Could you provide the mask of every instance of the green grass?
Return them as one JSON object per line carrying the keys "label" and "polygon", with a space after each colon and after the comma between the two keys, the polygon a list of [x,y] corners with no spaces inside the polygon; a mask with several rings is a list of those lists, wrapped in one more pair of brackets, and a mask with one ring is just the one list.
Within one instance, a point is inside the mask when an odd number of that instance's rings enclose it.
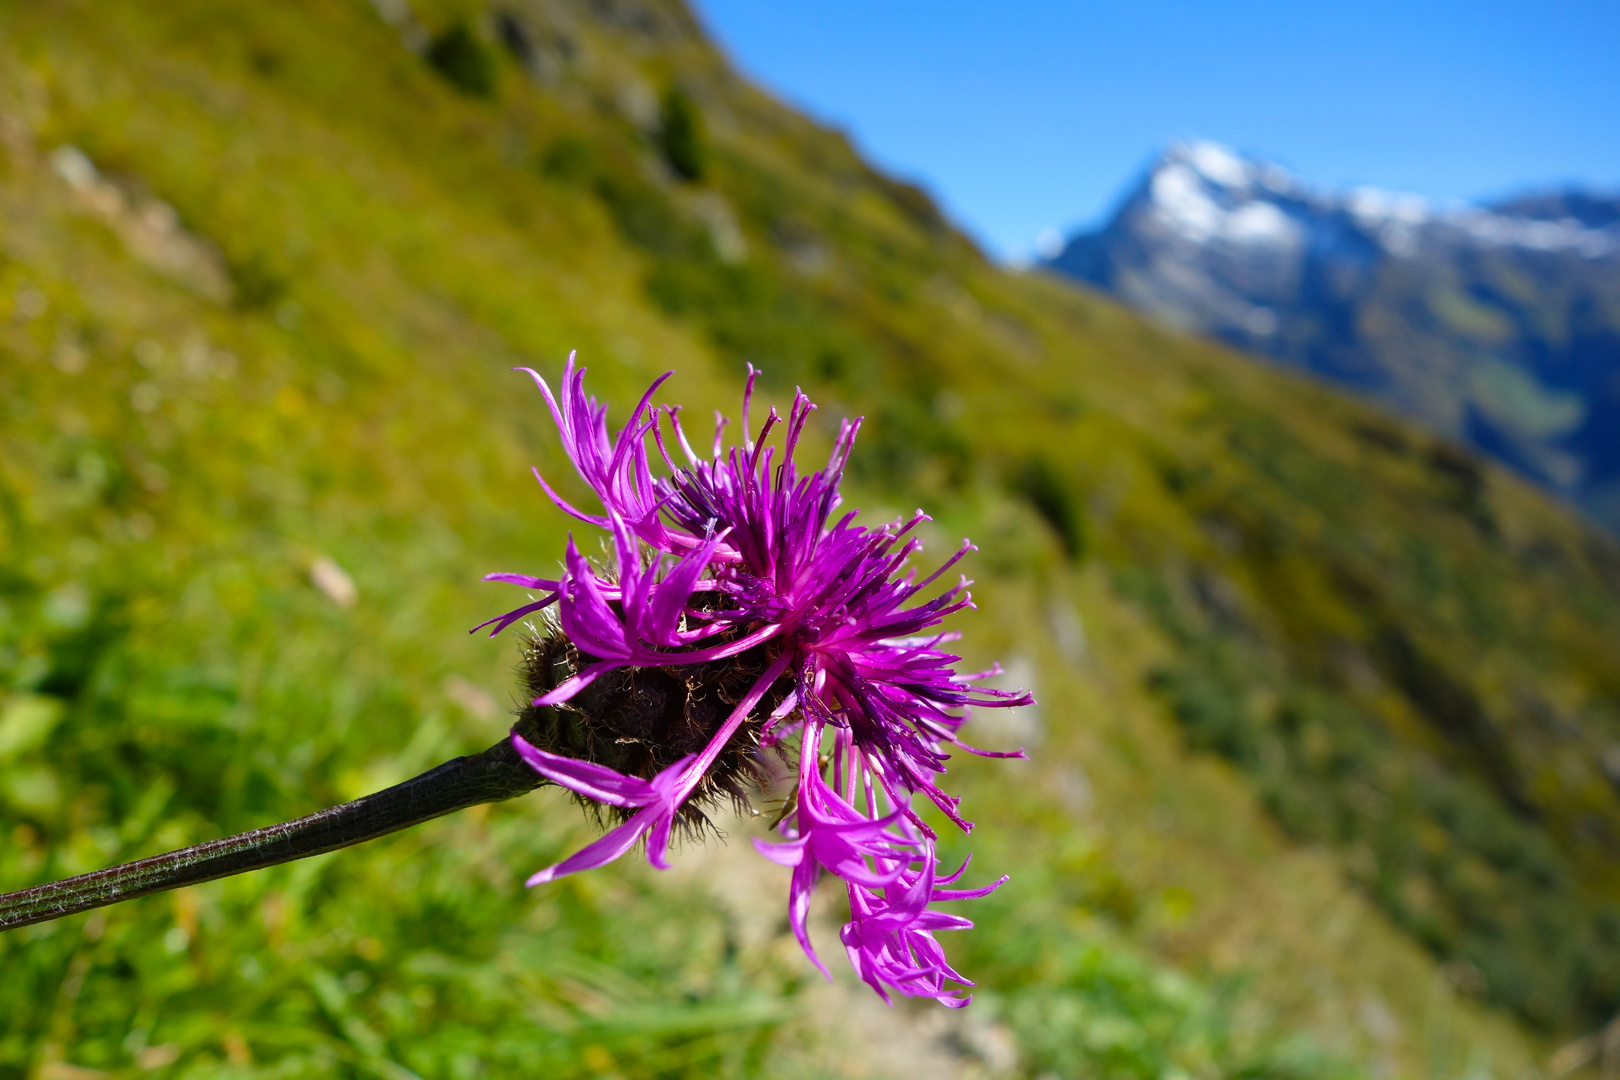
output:
{"label": "green grass", "polygon": [[[1620,552],[1517,483],[1335,395],[1155,329],[1097,298],[988,265],[916,191],[870,172],[845,143],[740,84],[673,6],[626,24],[514,5],[554,75],[531,79],[472,4],[415,4],[432,41],[464,27],[487,84],[411,52],[367,4],[315,0],[273,8],[125,4],[0,7],[0,889],[14,888],[296,815],[364,792],[501,737],[517,646],[463,633],[511,600],[481,574],[551,566],[568,527],[526,476],[531,463],[580,497],[520,363],[552,371],[576,347],[617,415],[666,367],[692,417],[732,408],[744,364],[760,365],[778,401],[799,383],[820,402],[818,442],[843,413],[867,414],[850,502],[882,515],[926,507],[931,551],[978,540],[971,661],[1001,657],[1034,683],[1042,705],[1023,720],[986,719],[981,743],[1030,743],[1031,764],[961,763],[979,870],[1014,875],[950,948],[983,989],[958,1034],[939,1041],[929,1012],[820,988],[785,936],[785,880],[732,852],[690,851],[670,876],[627,864],[530,893],[521,880],[590,833],[569,800],[546,792],[342,853],[0,937],[0,1077],[162,1069],[169,1075],[841,1075],[895,1045],[1021,1076],[1515,1075],[1615,1010],[1617,790],[1601,764],[1620,752]],[[359,602],[341,608],[309,583],[323,555],[353,575]],[[63,144],[88,154],[107,183],[75,192],[51,162]],[[151,199],[174,207],[181,232],[150,228]],[[818,938],[833,953],[836,896]]]}

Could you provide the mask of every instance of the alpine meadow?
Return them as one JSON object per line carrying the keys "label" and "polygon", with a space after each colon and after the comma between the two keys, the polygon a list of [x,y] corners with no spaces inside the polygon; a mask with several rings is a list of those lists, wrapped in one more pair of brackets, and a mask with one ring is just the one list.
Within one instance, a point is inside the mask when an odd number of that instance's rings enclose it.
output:
{"label": "alpine meadow", "polygon": [[1005,665],[991,689],[1032,691],[1032,707],[972,710],[963,739],[1028,760],[951,757],[948,785],[976,826],[969,838],[923,800],[947,869],[975,855],[963,887],[1009,882],[960,908],[975,928],[940,936],[951,965],[977,982],[966,1010],[901,997],[887,1008],[842,963],[843,893],[817,889],[808,928],[834,979],[808,965],[789,925],[788,870],[757,855],[776,805],[674,846],[666,873],[636,857],[525,889],[526,878],[597,841],[601,827],[558,789],[464,811],[359,847],[0,934],[0,1080],[118,1077],[1343,1077],[1532,1078],[1597,1061],[1591,1034],[1620,1012],[1620,542],[1502,468],[1331,388],[1155,323],[1056,275],[996,266],[921,191],[874,169],[848,143],[737,76],[680,0],[298,0],[277,4],[0,1],[0,892],[19,889],[305,814],[382,788],[502,738],[528,700],[520,636],[467,633],[523,596],[487,572],[555,573],[570,532],[590,560],[612,553],[534,484],[531,465],[574,507],[599,512],[525,366],[556,387],[574,350],[616,433],[656,377],[705,448],[713,410],[733,417],[751,364],[755,415],[812,397],[798,454],[814,468],[839,443],[841,419],[865,417],[844,478],[844,506],[870,527],[923,512],[919,577],[974,540],[963,563],[977,610],[950,614],[968,672]]}

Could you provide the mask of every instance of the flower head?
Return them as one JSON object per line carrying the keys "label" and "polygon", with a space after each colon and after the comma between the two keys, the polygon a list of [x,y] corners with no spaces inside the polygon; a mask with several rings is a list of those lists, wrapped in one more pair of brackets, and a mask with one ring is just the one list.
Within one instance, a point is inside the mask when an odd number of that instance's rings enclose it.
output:
{"label": "flower head", "polygon": [[[1030,695],[976,685],[1000,670],[961,675],[945,646],[960,635],[937,630],[946,616],[972,605],[964,577],[925,596],[972,547],[965,542],[942,566],[921,580],[908,567],[925,514],[874,528],[855,524],[854,512],[837,516],[840,483],[861,421],[841,423],[826,468],[801,474],[793,458],[814,406],[797,392],[785,424],[773,408],[754,434],[749,415],[756,374],[751,368],[744,393],[740,443],[727,447],[720,417],[708,456],[695,452],[675,407],[653,408],[654,383],[615,437],[570,355],[558,393],[529,368],[557,423],[565,451],[603,506],[600,515],[574,509],[536,472],[542,488],[563,511],[608,533],[612,556],[598,565],[569,540],[558,579],[491,574],[543,595],[485,624],[497,631],[538,612],[542,623],[526,646],[524,673],[532,700],[512,741],[529,765],[617,823],[600,840],[529,879],[531,885],[610,862],[644,840],[649,862],[663,869],[672,829],[706,821],[699,807],[723,796],[745,804],[750,786],[769,782],[771,754],[796,763],[796,787],[775,825],[785,840],[755,845],[768,859],[790,868],[789,921],[806,954],[825,972],[810,942],[807,915],[814,886],[824,872],[845,881],[851,916],[840,937],[857,971],[887,1001],[891,990],[959,1006],[971,1000],[944,984],[970,984],[949,966],[932,933],[972,926],[966,919],[930,909],[931,903],[980,897],[1002,883],[975,890],[948,890],[965,869],[939,875],[933,833],[913,804],[921,794],[964,830],[972,828],[939,785],[951,745],[980,754],[957,738],[971,707],[1029,705]],[[766,445],[780,425],[782,445]]]}

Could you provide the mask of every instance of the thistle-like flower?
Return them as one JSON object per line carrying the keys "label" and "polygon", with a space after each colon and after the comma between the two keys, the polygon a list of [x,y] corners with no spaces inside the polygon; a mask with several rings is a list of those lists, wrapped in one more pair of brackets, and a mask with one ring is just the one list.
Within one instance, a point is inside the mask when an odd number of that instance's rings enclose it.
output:
{"label": "thistle-like flower", "polygon": [[[792,459],[814,406],[796,392],[779,449],[765,444],[782,419],[773,408],[755,435],[748,420],[756,374],[751,368],[743,397],[741,444],[727,448],[720,416],[708,458],[692,449],[676,407],[653,408],[650,401],[667,374],[649,389],[616,437],[610,437],[605,408],[587,395],[571,354],[557,394],[529,368],[554,417],[567,455],[604,506],[601,515],[577,510],[534,473],[557,507],[611,536],[611,556],[598,565],[585,557],[570,537],[558,579],[501,573],[487,577],[537,591],[540,597],[486,623],[493,634],[533,614],[522,669],[532,700],[512,744],[535,770],[614,822],[602,838],[529,879],[530,886],[606,864],[644,841],[649,863],[663,869],[673,827],[702,827],[702,806],[725,796],[745,806],[750,788],[772,782],[774,758],[797,781],[774,825],[784,842],[754,841],[763,856],[790,869],[789,924],[812,963],[826,973],[810,941],[807,919],[813,889],[824,870],[844,880],[851,912],[840,936],[856,971],[887,1002],[892,990],[960,1007],[972,999],[946,983],[973,985],[949,966],[933,932],[972,926],[965,918],[930,910],[931,903],[984,896],[1007,879],[976,889],[948,889],[964,872],[940,873],[933,832],[913,803],[920,794],[966,831],[956,800],[938,786],[951,746],[992,757],[1023,756],[975,750],[957,738],[972,706],[1010,707],[1031,703],[1029,694],[974,685],[1000,670],[960,675],[943,646],[960,635],[936,629],[945,617],[971,605],[965,577],[928,600],[920,596],[972,549],[968,542],[922,581],[907,567],[924,513],[874,529],[854,524],[855,512],[832,517],[860,420],[841,423],[826,469],[801,475]],[[667,474],[654,477],[648,435]]]}

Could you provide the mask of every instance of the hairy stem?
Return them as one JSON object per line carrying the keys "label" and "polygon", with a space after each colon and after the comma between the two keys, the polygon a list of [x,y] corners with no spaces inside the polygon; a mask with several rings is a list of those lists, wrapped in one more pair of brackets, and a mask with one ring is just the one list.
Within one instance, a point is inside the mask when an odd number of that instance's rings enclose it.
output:
{"label": "hairy stem", "polygon": [[293,820],[0,896],[0,931],[49,920],[130,899],[279,864],[357,844],[470,806],[506,800],[528,792],[547,782],[519,757],[508,738],[479,754],[459,757],[385,790]]}

